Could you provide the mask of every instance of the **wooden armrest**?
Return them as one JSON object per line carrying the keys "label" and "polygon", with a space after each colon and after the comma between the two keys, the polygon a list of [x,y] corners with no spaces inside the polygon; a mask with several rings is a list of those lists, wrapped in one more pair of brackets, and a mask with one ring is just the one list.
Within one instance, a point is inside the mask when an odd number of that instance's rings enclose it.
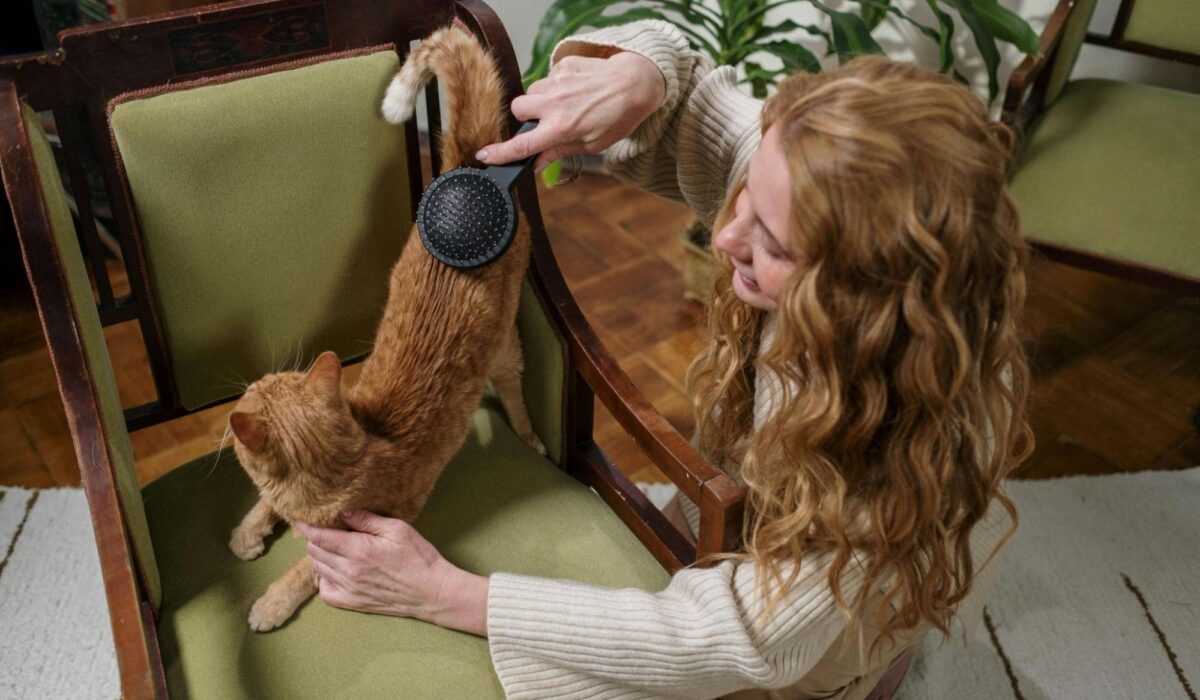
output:
{"label": "wooden armrest", "polygon": [[1063,36],[1067,21],[1078,0],[1060,0],[1048,20],[1039,40],[1039,50],[1037,54],[1026,57],[1011,74],[1009,79],[1002,111],[1002,121],[1012,127],[1020,129],[1025,123],[1020,114],[1026,102],[1026,94],[1035,81],[1042,75],[1045,68],[1050,65]]}
{"label": "wooden armrest", "polygon": [[14,82],[0,78],[0,172],[12,210],[22,254],[48,344],[71,432],[91,515],[107,597],[124,696],[133,698],[165,696],[165,685],[156,663],[153,617],[141,589],[116,485],[108,439],[103,429],[102,412],[53,231],[48,198],[39,178],[32,145]]}

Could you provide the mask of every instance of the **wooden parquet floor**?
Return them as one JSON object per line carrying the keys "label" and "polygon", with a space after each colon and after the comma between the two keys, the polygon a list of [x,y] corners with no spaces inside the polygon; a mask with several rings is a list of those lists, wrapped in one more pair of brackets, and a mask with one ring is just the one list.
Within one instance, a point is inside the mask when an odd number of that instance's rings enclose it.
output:
{"label": "wooden parquet floor", "polygon": [[[1025,321],[1036,378],[1032,416],[1037,438],[1037,450],[1017,474],[1023,478],[1185,468],[1200,464],[1200,440],[1193,417],[1200,403],[1200,302],[1038,259],[1031,267]],[[558,260],[581,307],[622,367],[658,410],[685,435],[692,431],[692,419],[682,380],[697,343],[702,308],[683,299],[681,233],[689,217],[686,209],[599,175],[585,175],[577,184],[542,192],[543,211]],[[78,484],[78,471],[54,376],[28,292],[11,281],[20,271],[5,265],[5,291],[0,297],[0,484],[33,487]],[[216,448],[223,433],[228,404],[131,435],[140,479],[144,482]],[[152,383],[136,326],[128,322],[105,330],[123,402],[127,407],[153,399]],[[596,438],[624,471],[639,480],[664,480],[598,405]]]}

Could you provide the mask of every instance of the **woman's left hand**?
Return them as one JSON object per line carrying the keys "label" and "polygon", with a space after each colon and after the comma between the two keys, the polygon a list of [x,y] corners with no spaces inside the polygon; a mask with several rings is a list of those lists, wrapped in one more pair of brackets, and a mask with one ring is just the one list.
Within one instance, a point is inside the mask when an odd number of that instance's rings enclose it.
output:
{"label": "woman's left hand", "polygon": [[469,573],[451,564],[407,522],[357,510],[341,517],[349,530],[324,529],[300,523],[293,524],[308,541],[308,551],[319,579],[319,595],[324,602],[332,606],[358,611],[421,619],[449,628],[486,636],[486,610],[489,579]]}

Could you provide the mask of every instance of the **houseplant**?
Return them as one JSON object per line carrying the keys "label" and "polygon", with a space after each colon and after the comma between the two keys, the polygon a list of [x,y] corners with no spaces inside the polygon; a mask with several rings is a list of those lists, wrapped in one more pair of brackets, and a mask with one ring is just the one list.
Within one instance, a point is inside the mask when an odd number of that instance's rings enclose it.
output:
{"label": "houseplant", "polygon": [[[634,4],[618,0],[555,0],[544,15],[535,39],[530,65],[523,77],[526,85],[547,75],[552,51],[560,40],[585,29],[617,25],[644,19],[662,19],[678,27],[696,50],[706,53],[716,64],[734,66],[755,97],[765,97],[777,79],[797,71],[820,72],[823,57],[835,57],[839,64],[859,55],[884,52],[873,34],[889,16],[915,30],[938,47],[937,70],[967,82],[957,69],[953,44],[957,16],[969,32],[987,74],[989,101],[999,93],[1000,42],[1009,43],[1028,55],[1038,52],[1038,36],[1022,18],[998,4],[998,0],[908,0],[907,6],[920,5],[929,8],[937,25],[926,24],[905,11],[896,0],[643,0]],[[707,251],[709,232],[695,222],[683,236],[688,255],[685,276],[688,297],[703,299],[709,285],[711,255]],[[768,16],[783,8],[807,10],[819,19],[815,22],[799,22],[794,19],[771,20]],[[544,170],[544,180],[550,184],[558,179],[558,163]]]}

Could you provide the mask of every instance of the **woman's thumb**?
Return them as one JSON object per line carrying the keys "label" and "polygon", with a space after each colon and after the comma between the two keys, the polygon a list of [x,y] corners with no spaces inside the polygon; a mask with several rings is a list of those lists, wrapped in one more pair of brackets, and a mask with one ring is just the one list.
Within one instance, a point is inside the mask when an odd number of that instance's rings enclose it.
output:
{"label": "woman's thumb", "polygon": [[365,510],[356,510],[338,514],[342,521],[352,530],[382,537],[387,529],[388,519]]}

